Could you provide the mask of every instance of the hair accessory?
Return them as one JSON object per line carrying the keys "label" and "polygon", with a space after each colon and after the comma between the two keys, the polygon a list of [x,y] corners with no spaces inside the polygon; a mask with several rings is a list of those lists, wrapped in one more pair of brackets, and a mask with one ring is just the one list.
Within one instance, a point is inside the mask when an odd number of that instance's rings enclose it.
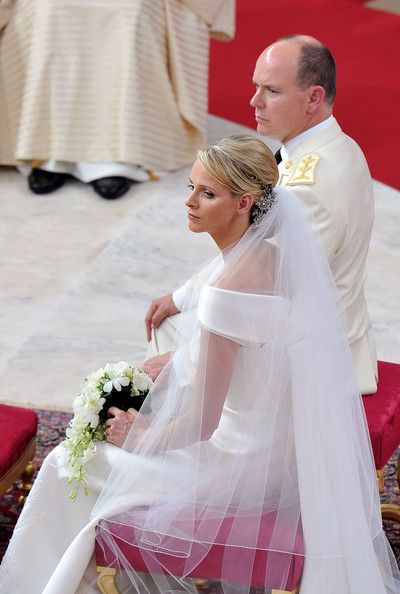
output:
{"label": "hair accessory", "polygon": [[275,194],[273,190],[273,186],[264,182],[260,179],[253,177],[260,185],[262,191],[262,195],[259,201],[254,203],[251,212],[251,223],[258,223],[271,208],[275,201]]}

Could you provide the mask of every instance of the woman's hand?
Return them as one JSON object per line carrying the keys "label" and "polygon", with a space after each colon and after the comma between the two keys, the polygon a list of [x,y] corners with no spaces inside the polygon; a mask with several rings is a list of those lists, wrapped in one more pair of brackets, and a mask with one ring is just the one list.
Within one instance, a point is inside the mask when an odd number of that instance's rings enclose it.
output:
{"label": "woman's hand", "polygon": [[172,352],[166,352],[165,354],[159,355],[154,356],[148,359],[143,363],[142,368],[151,378],[154,382],[158,376],[165,366],[169,361],[171,357]]}
{"label": "woman's hand", "polygon": [[151,334],[152,328],[158,328],[160,325],[166,318],[179,312],[174,303],[172,298],[172,294],[167,294],[151,301],[151,303],[146,313],[145,322],[148,343],[151,341]]}
{"label": "woman's hand", "polygon": [[126,411],[124,411],[116,407],[110,407],[109,411],[110,418],[105,422],[106,430],[106,440],[111,443],[119,447],[122,447],[136,417],[139,413],[135,409],[131,408]]}

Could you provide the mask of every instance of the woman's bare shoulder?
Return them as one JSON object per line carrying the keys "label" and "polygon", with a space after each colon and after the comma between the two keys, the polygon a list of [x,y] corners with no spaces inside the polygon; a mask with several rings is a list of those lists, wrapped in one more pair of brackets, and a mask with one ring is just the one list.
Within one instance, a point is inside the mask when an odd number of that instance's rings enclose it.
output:
{"label": "woman's bare shoulder", "polygon": [[255,293],[268,293],[275,290],[276,246],[270,242],[266,241],[242,256],[231,266],[226,270],[216,282],[214,286],[228,290],[240,292]]}

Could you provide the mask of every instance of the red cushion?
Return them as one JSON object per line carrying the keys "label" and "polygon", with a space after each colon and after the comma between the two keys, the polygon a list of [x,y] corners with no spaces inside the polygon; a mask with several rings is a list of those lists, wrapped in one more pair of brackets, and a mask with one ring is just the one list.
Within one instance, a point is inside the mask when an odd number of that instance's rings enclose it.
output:
{"label": "red cushion", "polygon": [[[375,394],[363,396],[363,400],[377,469],[381,469],[400,445],[400,364],[378,361],[379,380],[378,390]],[[276,552],[270,552],[258,547],[255,554],[251,584],[256,587],[282,588],[280,572],[280,567],[287,567],[287,554]],[[110,521],[103,521],[102,525],[112,534],[114,543],[123,553],[134,568],[140,571],[146,571],[146,565],[140,550],[137,546],[131,529],[124,525]],[[228,517],[222,523],[219,541],[223,544],[214,544],[206,556],[188,576],[199,577],[218,580],[221,575],[224,553],[223,534],[229,534],[231,521]],[[296,555],[292,555],[289,572],[285,589],[292,590],[299,585],[304,562],[302,534],[299,530],[296,541]],[[162,573],[169,572],[174,575],[182,575],[185,569],[186,559],[178,557],[173,557],[164,553],[156,553],[152,571]],[[96,543],[96,560],[98,565],[104,566],[117,567],[115,556],[108,546],[107,541],[101,538]],[[241,563],[248,551],[236,546],[230,555],[231,582],[241,582]],[[269,542],[275,523],[275,513],[264,515],[260,526],[258,545]],[[98,536],[102,533],[101,525],[96,528]],[[268,582],[265,575],[268,562]]]}
{"label": "red cushion", "polygon": [[379,377],[377,393],[363,396],[363,402],[366,414],[374,456],[376,468],[379,469],[383,468],[400,444],[400,364],[378,361],[378,375]]}
{"label": "red cushion", "polygon": [[36,434],[37,430],[38,418],[36,412],[28,409],[0,404],[0,476],[4,475],[14,463],[16,463],[25,450],[31,440]]}
{"label": "red cushion", "polygon": [[[263,515],[259,528],[257,547],[254,554],[252,549],[238,546],[226,548],[224,543],[232,528],[232,517],[223,520],[216,539],[219,544],[213,544],[203,559],[201,543],[193,543],[190,557],[201,559],[194,569],[187,574],[187,560],[183,557],[179,557],[157,552],[151,554],[151,573],[168,573],[178,576],[185,576],[220,580],[223,567],[225,578],[234,583],[248,583],[247,567],[249,558],[253,564],[251,585],[260,588],[282,588],[282,579],[286,580],[285,589],[290,591],[296,588],[300,582],[304,562],[303,537],[299,528],[295,542],[295,554],[290,555],[274,551],[265,550],[274,534],[276,519],[276,512]],[[108,545],[109,540],[101,537],[102,527],[106,528],[108,535],[112,534],[114,544],[137,571],[149,571],[148,566],[145,562],[141,551],[137,546],[133,529],[117,522],[104,519],[96,529],[97,535],[95,552],[97,565],[104,566],[119,567],[114,554]],[[246,528],[251,520],[243,518],[235,520],[235,531],[246,533]],[[178,551],[180,543],[176,544]]]}

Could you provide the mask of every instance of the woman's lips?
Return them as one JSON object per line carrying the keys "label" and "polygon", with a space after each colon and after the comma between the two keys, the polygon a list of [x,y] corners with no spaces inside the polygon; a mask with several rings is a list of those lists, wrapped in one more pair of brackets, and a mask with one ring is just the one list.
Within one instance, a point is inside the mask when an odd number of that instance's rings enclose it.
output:
{"label": "woman's lips", "polygon": [[187,213],[188,217],[188,218],[193,219],[199,219],[201,218],[189,212]]}

